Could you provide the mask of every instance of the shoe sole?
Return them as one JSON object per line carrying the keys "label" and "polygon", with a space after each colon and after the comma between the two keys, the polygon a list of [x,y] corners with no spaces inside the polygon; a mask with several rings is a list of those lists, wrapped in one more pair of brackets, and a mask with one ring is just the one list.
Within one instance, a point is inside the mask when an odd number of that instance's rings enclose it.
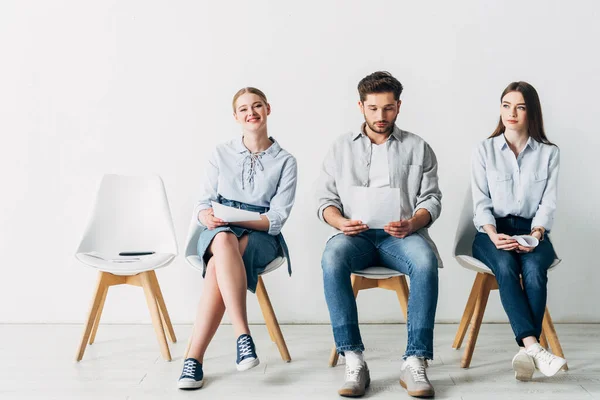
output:
{"label": "shoe sole", "polygon": [[515,378],[520,381],[530,381],[532,378],[535,371],[535,365],[531,359],[527,355],[526,358],[520,359],[518,358],[512,361],[512,365],[515,372]]}
{"label": "shoe sole", "polygon": [[360,392],[356,392],[340,390],[338,392],[339,395],[343,397],[362,397],[366,393],[366,389],[370,386],[370,378],[366,380],[365,389],[362,393]]}
{"label": "shoe sole", "polygon": [[401,379],[400,380],[400,385],[407,390],[407,392],[410,396],[414,397],[429,398],[434,397],[435,393],[434,390],[429,390],[413,391],[409,391],[405,382]]}
{"label": "shoe sole", "polygon": [[197,382],[195,381],[188,381],[178,382],[178,388],[184,390],[193,390],[200,389],[203,385],[204,380],[202,380]]}
{"label": "shoe sole", "polygon": [[257,358],[253,360],[250,362],[239,364],[236,363],[236,369],[241,372],[244,371],[248,370],[257,366],[260,364],[260,361],[258,357]]}

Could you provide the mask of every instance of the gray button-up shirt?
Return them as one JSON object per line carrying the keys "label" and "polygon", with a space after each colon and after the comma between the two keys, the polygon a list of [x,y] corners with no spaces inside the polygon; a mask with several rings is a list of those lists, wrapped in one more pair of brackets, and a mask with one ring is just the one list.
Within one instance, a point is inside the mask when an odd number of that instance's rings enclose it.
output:
{"label": "gray button-up shirt", "polygon": [[482,227],[487,224],[496,225],[495,218],[511,215],[532,219],[532,227],[543,226],[548,232],[552,229],[556,207],[557,187],[560,154],[558,147],[537,142],[530,137],[521,153],[516,157],[508,145],[503,134],[483,141],[474,149],[472,160],[471,181],[474,209],[474,223],[479,232],[484,232]]}
{"label": "gray button-up shirt", "polygon": [[194,210],[196,217],[201,210],[212,208],[211,201],[217,202],[218,194],[227,199],[263,207],[268,207],[269,211],[265,215],[269,221],[269,227],[268,234],[276,236],[280,233],[282,227],[289,215],[294,202],[297,180],[297,166],[296,159],[284,149],[272,138],[273,143],[266,151],[256,154],[251,153],[244,145],[241,137],[224,144],[218,145],[211,155],[206,166],[202,193]]}
{"label": "gray button-up shirt", "polygon": [[[418,209],[426,209],[432,218],[430,224],[416,232],[428,242],[436,255],[440,268],[443,264],[436,247],[426,229],[440,216],[442,195],[438,185],[437,164],[436,156],[430,146],[420,137],[412,133],[395,128],[386,143],[387,147],[390,187],[400,189],[400,219],[410,219]],[[323,163],[322,169],[317,185],[318,216],[324,223],[323,211],[330,206],[337,207],[345,217],[350,218],[345,212],[344,201],[350,201],[350,187],[355,186],[369,187],[369,173],[371,157],[371,142],[361,127],[361,133],[351,133],[340,136],[333,144]],[[342,233],[336,230],[336,234]]]}

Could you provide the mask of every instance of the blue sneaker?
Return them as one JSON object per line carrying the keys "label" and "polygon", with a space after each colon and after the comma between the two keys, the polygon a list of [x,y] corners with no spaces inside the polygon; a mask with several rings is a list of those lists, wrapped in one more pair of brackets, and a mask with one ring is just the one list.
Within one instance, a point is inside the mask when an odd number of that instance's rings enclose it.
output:
{"label": "blue sneaker", "polygon": [[178,382],[178,388],[190,390],[191,389],[200,389],[203,385],[203,375],[202,364],[193,358],[187,358],[184,362],[183,370]]}
{"label": "blue sneaker", "polygon": [[238,371],[244,371],[252,368],[260,364],[259,358],[256,356],[255,346],[252,339],[250,335],[246,334],[243,334],[238,337],[237,342],[237,354],[236,367]]}

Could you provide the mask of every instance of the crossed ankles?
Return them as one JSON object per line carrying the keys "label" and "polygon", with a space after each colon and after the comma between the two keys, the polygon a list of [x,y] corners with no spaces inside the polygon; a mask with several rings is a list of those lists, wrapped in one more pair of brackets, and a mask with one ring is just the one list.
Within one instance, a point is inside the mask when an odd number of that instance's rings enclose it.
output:
{"label": "crossed ankles", "polygon": [[[237,354],[236,361],[236,369],[239,371],[245,371],[257,366],[260,362],[256,352],[255,346],[251,336],[247,334],[241,334],[236,341]],[[197,360],[193,358],[187,358],[184,362],[182,373],[178,381],[178,389],[191,390],[200,389],[203,385],[204,381],[203,376],[203,365]]]}

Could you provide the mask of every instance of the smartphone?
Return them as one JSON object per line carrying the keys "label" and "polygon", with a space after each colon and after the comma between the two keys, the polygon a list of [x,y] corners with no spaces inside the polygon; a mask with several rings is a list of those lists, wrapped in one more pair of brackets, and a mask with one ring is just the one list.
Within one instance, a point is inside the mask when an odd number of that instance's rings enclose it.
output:
{"label": "smartphone", "polygon": [[136,256],[151,255],[155,253],[156,252],[150,251],[142,251],[140,252],[121,252],[120,251],[119,256]]}

